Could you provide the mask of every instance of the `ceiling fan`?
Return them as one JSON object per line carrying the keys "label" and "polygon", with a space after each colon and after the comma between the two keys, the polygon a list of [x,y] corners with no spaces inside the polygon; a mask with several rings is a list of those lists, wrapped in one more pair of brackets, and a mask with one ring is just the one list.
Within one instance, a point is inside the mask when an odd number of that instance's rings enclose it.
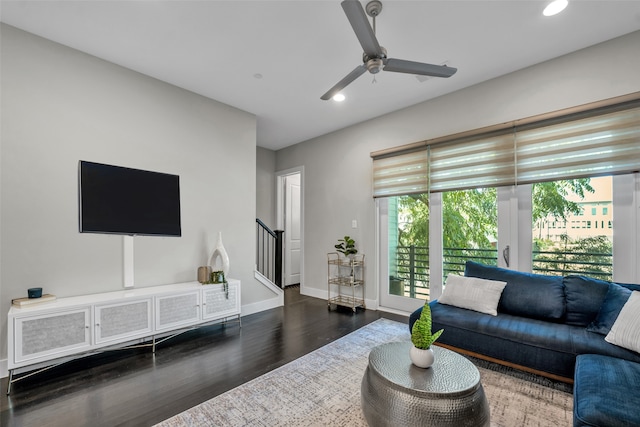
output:
{"label": "ceiling fan", "polygon": [[328,100],[341,91],[352,82],[367,71],[374,75],[382,70],[387,71],[438,77],[449,77],[456,73],[457,69],[452,67],[409,61],[387,57],[386,49],[380,46],[375,35],[375,21],[382,9],[382,3],[377,0],[370,1],[366,6],[366,14],[373,18],[373,29],[359,0],[343,0],[341,5],[363,49],[363,64],[358,66],[321,97],[322,100]]}

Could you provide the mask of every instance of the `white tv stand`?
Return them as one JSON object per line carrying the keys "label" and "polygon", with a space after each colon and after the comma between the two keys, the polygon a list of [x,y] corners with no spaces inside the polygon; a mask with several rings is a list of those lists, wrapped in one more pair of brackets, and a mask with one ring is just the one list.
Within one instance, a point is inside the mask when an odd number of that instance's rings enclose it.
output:
{"label": "white tv stand", "polygon": [[[11,390],[12,383],[70,360],[106,350],[140,345],[151,346],[154,352],[158,338],[167,339],[183,332],[205,324],[223,321],[236,317],[240,322],[240,280],[228,279],[228,286],[221,284],[202,285],[194,282],[159,286],[64,298],[53,301],[20,308],[12,306],[8,314],[8,360],[9,376],[7,395]],[[34,371],[15,379],[14,375],[28,371]]]}

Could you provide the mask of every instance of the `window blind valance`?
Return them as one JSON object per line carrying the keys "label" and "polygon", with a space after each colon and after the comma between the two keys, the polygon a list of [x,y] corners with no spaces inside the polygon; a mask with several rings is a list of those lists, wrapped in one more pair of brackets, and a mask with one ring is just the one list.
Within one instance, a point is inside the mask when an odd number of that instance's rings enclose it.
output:
{"label": "window blind valance", "polygon": [[517,159],[517,183],[529,183],[634,172],[640,170],[640,106],[630,109],[537,128],[518,131],[516,135]]}
{"label": "window blind valance", "polygon": [[428,149],[421,149],[421,150],[405,152],[399,155],[379,158],[374,161],[373,172],[374,191],[375,197],[384,197],[401,194],[419,194],[429,192],[428,167]]}
{"label": "window blind valance", "polygon": [[501,186],[508,185],[514,181],[514,136],[512,132],[508,133],[481,137],[470,142],[468,141],[440,144],[430,147],[429,166],[430,172],[430,188],[432,192],[450,191],[456,189],[464,189]]}
{"label": "window blind valance", "polygon": [[373,196],[377,197],[500,186],[635,172],[640,170],[640,92],[584,106],[470,132],[373,153]]}

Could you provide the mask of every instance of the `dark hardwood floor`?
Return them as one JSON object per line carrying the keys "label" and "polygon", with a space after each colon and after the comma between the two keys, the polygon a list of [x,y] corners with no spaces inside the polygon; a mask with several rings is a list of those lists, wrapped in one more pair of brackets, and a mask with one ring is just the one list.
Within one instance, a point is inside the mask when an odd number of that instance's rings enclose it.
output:
{"label": "dark hardwood floor", "polygon": [[73,361],[13,384],[11,396],[6,396],[7,378],[2,379],[2,390],[0,398],[0,426],[93,426],[150,426],[300,357],[381,317],[407,322],[407,317],[370,310],[360,310],[354,315],[350,309],[327,310],[326,300],[301,296],[297,287],[285,290],[285,306],[241,318],[242,328],[235,322],[213,325],[193,330],[167,341],[159,346],[154,356],[149,349],[113,351]]}

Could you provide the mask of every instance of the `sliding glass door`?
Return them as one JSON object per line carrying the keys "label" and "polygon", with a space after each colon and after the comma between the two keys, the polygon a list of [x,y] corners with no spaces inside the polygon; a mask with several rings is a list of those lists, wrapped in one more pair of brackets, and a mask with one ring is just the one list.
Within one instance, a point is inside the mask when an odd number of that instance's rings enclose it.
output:
{"label": "sliding glass door", "polygon": [[574,179],[498,188],[460,190],[416,196],[397,196],[377,199],[379,250],[380,305],[385,308],[407,312],[440,295],[448,274],[463,274],[465,261],[471,260],[485,264],[549,275],[582,275],[609,281],[636,282],[640,279],[640,268],[636,262],[640,249],[640,175],[635,174]]}

